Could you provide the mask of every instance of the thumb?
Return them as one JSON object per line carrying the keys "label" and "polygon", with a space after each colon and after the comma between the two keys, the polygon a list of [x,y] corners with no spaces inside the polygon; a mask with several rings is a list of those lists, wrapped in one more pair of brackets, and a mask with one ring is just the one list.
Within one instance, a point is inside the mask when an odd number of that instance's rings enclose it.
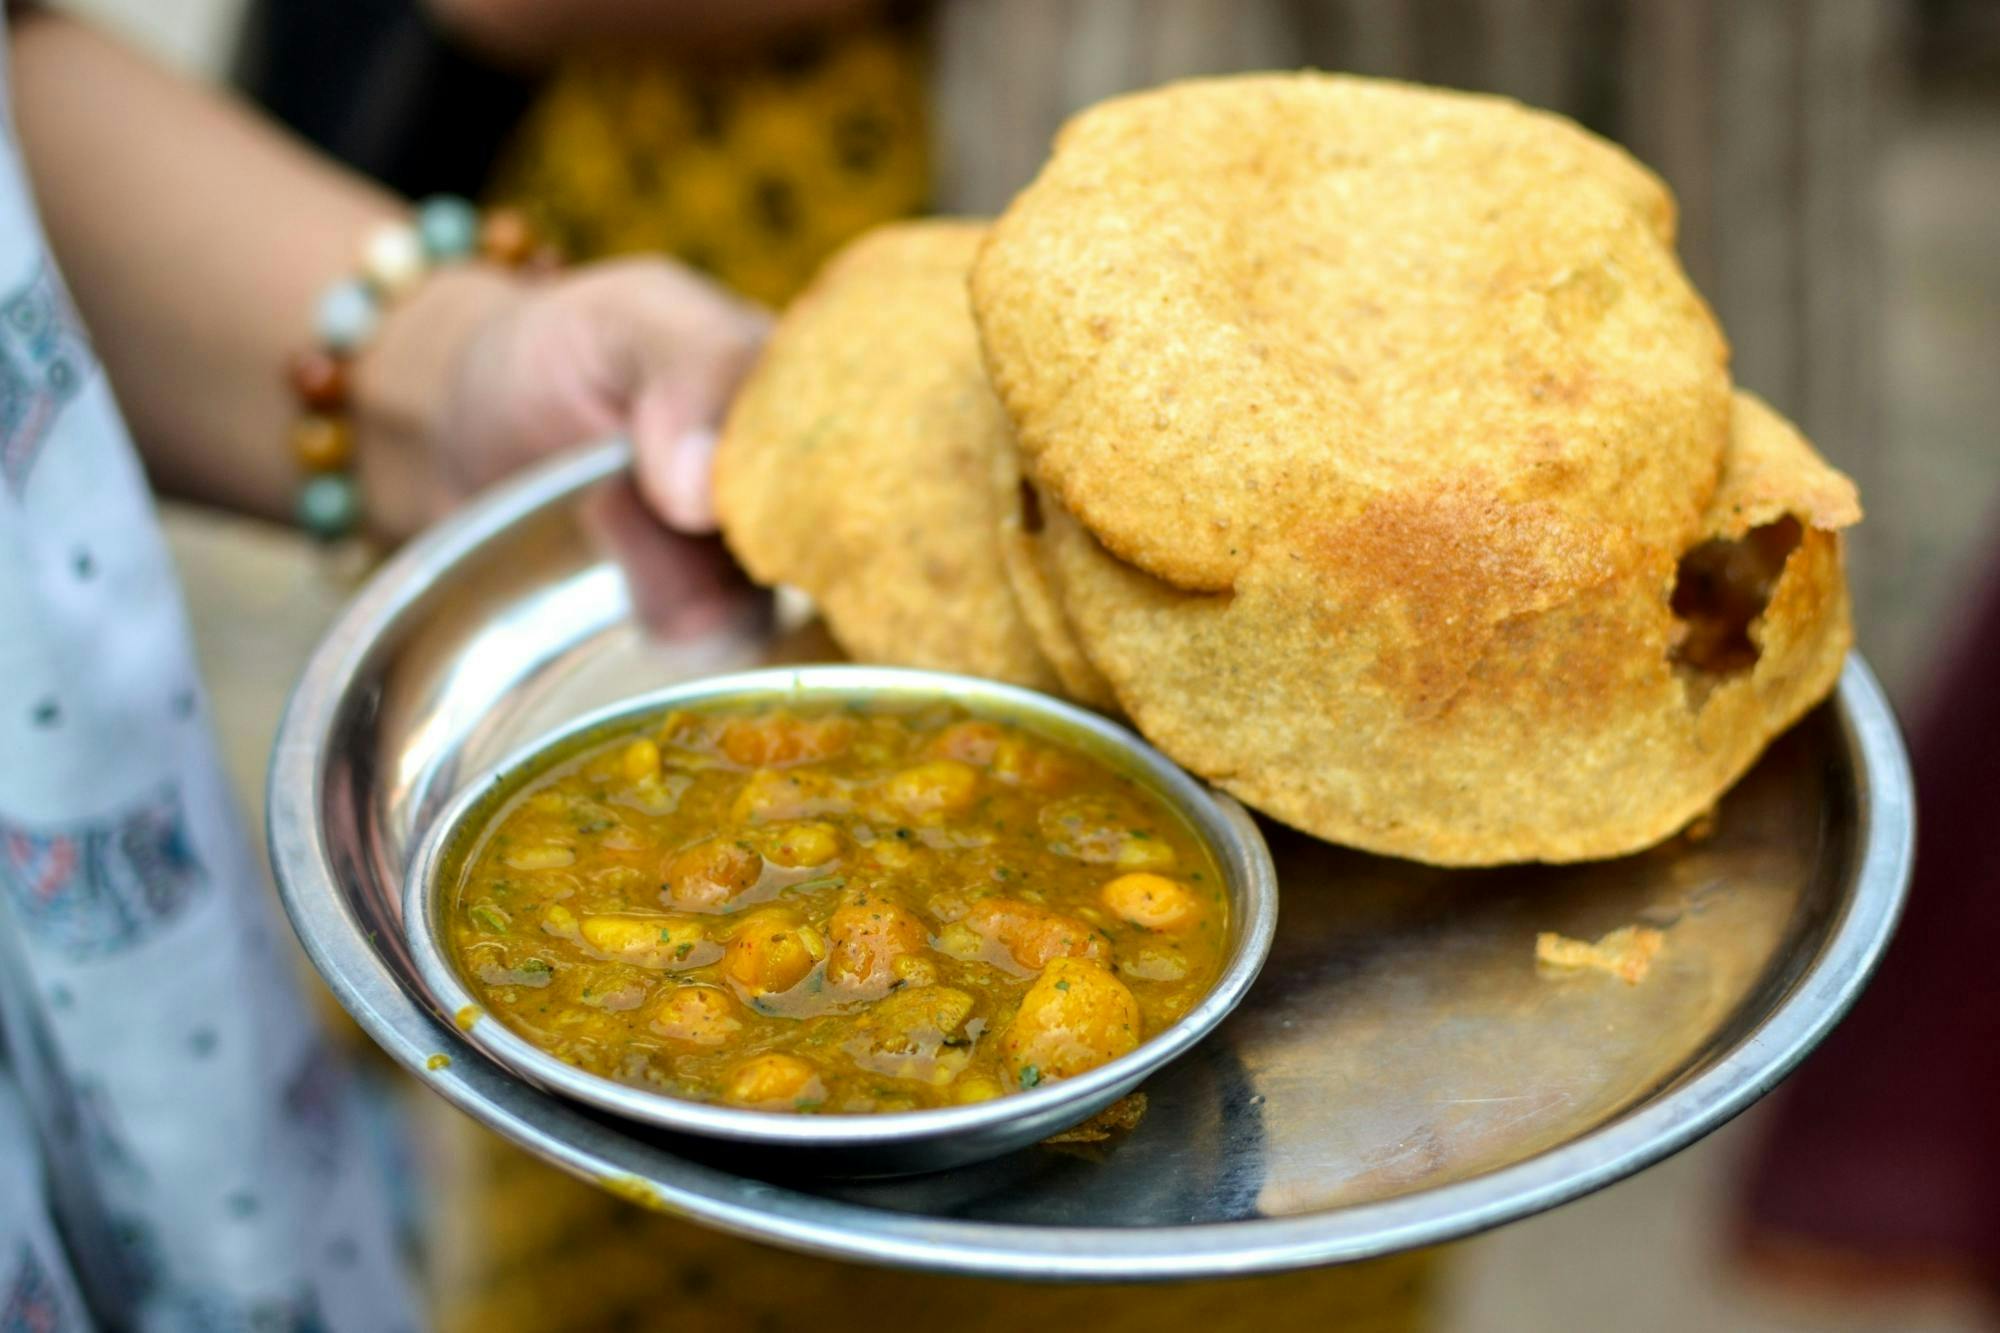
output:
{"label": "thumb", "polygon": [[716,429],[725,405],[725,395],[694,384],[669,380],[648,384],[635,399],[630,418],[635,480],[647,506],[668,526],[685,533],[696,534],[713,532],[717,526],[711,486],[712,461],[717,438]]}
{"label": "thumb", "polygon": [[572,279],[571,295],[590,312],[607,348],[633,450],[635,478],[643,501],[668,525],[686,532],[712,532],[716,521],[709,491],[709,466],[715,446],[715,430],[732,395],[754,361],[768,326],[767,316],[676,265],[651,261],[612,261]]}
{"label": "thumb", "polygon": [[667,355],[653,358],[631,400],[629,419],[638,489],[649,507],[669,526],[687,533],[711,533],[717,525],[711,489],[711,468],[719,427],[735,392],[753,363],[762,341],[763,321],[745,321],[743,335],[679,347]]}

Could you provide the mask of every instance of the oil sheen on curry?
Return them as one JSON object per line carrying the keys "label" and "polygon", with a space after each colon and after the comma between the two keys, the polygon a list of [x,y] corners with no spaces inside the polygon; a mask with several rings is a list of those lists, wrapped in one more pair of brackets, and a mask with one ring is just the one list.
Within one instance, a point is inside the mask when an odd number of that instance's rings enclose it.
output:
{"label": "oil sheen on curry", "polygon": [[1180,818],[1141,784],[1043,735],[955,710],[879,711],[855,707],[681,712],[551,765],[499,807],[459,874],[448,947],[483,1008],[516,1032],[567,1062],[604,1077],[688,1099],[768,1110],[831,1113],[890,1112],[979,1101],[1079,1074],[1122,1055],[1187,1012],[1217,979],[1228,927],[1224,886],[1212,856]]}

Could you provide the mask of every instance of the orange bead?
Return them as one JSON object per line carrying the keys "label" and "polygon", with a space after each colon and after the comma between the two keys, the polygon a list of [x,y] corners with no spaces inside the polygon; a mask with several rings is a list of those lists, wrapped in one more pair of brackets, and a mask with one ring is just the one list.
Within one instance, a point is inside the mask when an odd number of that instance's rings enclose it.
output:
{"label": "orange bead", "polygon": [[312,414],[300,418],[292,428],[292,444],[299,462],[306,471],[317,473],[336,472],[346,468],[352,456],[352,433],[348,422],[341,418]]}
{"label": "orange bead", "polygon": [[336,410],[344,405],[347,395],[347,375],[345,365],[340,359],[316,349],[303,352],[294,357],[289,368],[289,383],[301,403],[313,412],[324,413]]}
{"label": "orange bead", "polygon": [[490,262],[512,267],[524,262],[534,250],[536,242],[532,228],[522,214],[512,209],[496,209],[486,216],[480,230],[480,252]]}

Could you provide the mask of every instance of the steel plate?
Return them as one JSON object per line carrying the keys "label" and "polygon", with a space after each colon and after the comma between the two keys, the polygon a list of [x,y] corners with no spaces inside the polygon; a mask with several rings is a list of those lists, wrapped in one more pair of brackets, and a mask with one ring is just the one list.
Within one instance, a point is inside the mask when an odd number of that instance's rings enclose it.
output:
{"label": "steel plate", "polygon": [[[1283,893],[1278,939],[1256,988],[1210,1040],[1147,1084],[1152,1109],[1135,1133],[1109,1149],[1033,1148],[978,1166],[905,1180],[837,1184],[742,1174],[696,1160],[688,1144],[555,1098],[491,1065],[434,1014],[400,942],[401,871],[417,839],[463,781],[524,741],[587,709],[694,674],[830,656],[824,638],[757,595],[702,574],[693,552],[670,549],[640,515],[618,446],[600,446],[518,479],[403,551],[370,583],[317,650],[287,712],[274,755],[268,803],[271,852],[287,907],[308,953],[349,1011],[392,1056],[469,1114],[551,1162],[657,1207],[798,1250],[914,1268],[1064,1279],[1203,1278],[1356,1259],[1467,1235],[1598,1189],[1696,1140],[1768,1092],[1825,1034],[1859,993],[1891,934],[1909,874],[1913,829],[1911,781],[1893,717],[1865,664],[1851,660],[1836,697],[1783,738],[1719,807],[1711,834],[1616,862],[1450,872],[1344,851],[1268,826]],[[1531,950],[1541,929],[1589,938],[1633,921],[1662,926],[1667,942],[1644,982],[1538,973]]]}

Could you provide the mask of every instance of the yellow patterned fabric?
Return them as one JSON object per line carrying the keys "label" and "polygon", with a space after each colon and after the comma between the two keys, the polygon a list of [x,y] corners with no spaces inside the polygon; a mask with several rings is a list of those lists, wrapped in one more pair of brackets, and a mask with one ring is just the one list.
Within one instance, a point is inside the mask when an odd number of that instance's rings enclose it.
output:
{"label": "yellow patterned fabric", "polygon": [[539,96],[497,167],[490,200],[520,207],[574,260],[646,251],[670,253],[755,300],[778,306],[799,290],[833,249],[875,224],[923,211],[930,197],[927,73],[922,26],[913,20],[884,20],[854,28],[799,36],[755,55],[683,63],[638,53],[596,53],[563,62]]}

